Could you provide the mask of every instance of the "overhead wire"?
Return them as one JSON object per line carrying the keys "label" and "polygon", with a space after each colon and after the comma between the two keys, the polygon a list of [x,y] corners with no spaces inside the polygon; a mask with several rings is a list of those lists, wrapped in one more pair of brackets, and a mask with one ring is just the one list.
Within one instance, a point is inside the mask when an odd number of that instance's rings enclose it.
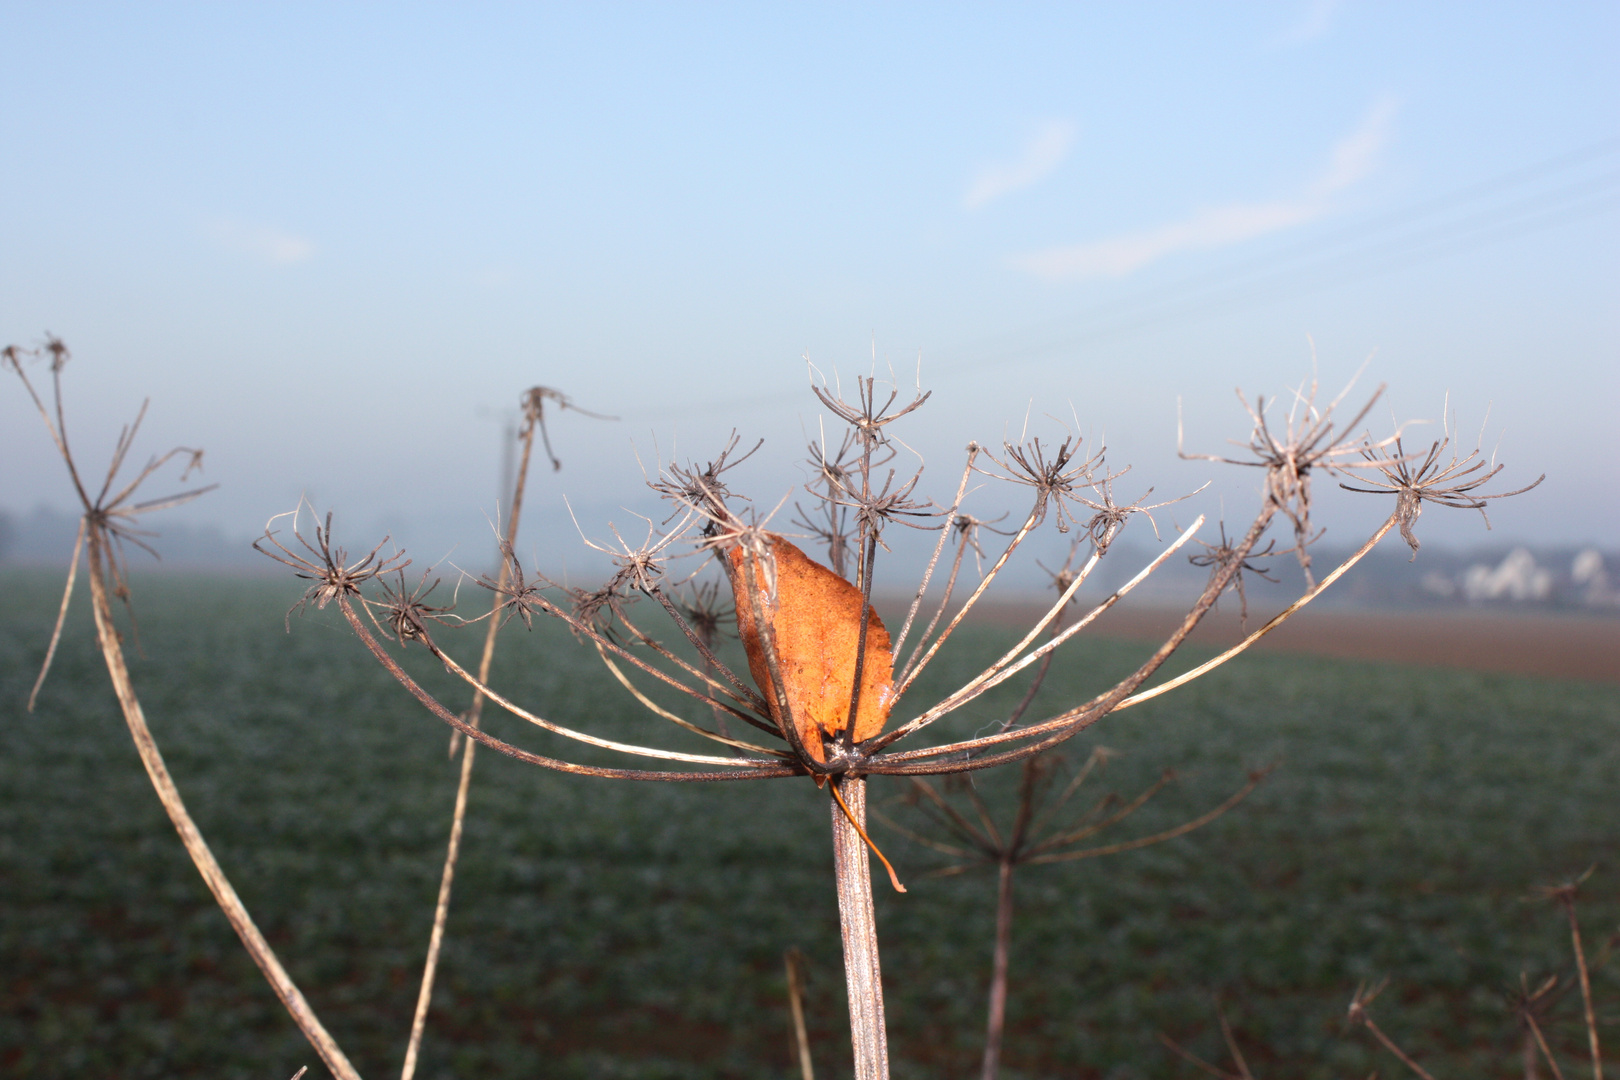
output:
{"label": "overhead wire", "polygon": [[[1032,361],[1065,350],[1230,313],[1372,278],[1603,214],[1620,207],[1620,171],[1611,165],[1620,152],[1620,138],[1607,138],[1382,214],[1360,218],[1281,246],[1151,287],[1133,295],[1073,311],[1018,330],[935,351],[931,369],[935,379]],[[674,411],[687,415],[776,406],[798,401],[798,391],[705,400]],[[1603,171],[1570,176],[1596,163]],[[1556,177],[1556,183],[1536,187],[1537,183]]]}

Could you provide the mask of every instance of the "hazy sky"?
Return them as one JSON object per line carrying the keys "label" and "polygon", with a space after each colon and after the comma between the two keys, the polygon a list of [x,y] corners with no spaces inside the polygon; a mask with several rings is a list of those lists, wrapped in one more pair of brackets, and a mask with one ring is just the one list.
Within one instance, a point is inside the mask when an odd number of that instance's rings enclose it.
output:
{"label": "hazy sky", "polygon": [[[1211,450],[1247,431],[1232,389],[1278,394],[1311,374],[1313,337],[1322,382],[1335,390],[1371,356],[1363,384],[1392,386],[1375,419],[1440,417],[1447,395],[1471,441],[1485,415],[1514,485],[1548,472],[1543,488],[1493,509],[1497,539],[1614,544],[1620,518],[1614,431],[1620,396],[1620,5],[1282,3],[1231,5],[136,5],[8,4],[0,8],[0,340],[28,343],[59,333],[76,353],[67,378],[73,429],[86,461],[97,461],[144,396],[153,399],[143,449],[201,444],[217,491],[182,515],[246,536],[305,492],[359,541],[385,528],[416,550],[481,541],[495,506],[502,429],[522,388],[541,382],[620,422],[561,415],[551,429],[565,471],[538,476],[531,543],[578,545],[559,498],[566,492],[591,536],[643,503],[640,467],[664,452],[708,456],[732,429],[768,440],[744,485],[769,506],[801,478],[791,463],[819,422],[805,358],[827,377],[891,370],[936,392],[902,436],[928,459],[937,490],[951,486],[964,443],[1077,424],[1164,493],[1194,488],[1217,469],[1174,459],[1177,399],[1184,399],[1189,446]],[[69,506],[64,477],[13,379],[0,383],[0,507]],[[1342,543],[1388,508],[1335,492],[1322,518]],[[1421,532],[1440,543],[1487,541],[1478,515],[1430,510]],[[1255,475],[1227,476],[1200,506],[1247,513]]]}

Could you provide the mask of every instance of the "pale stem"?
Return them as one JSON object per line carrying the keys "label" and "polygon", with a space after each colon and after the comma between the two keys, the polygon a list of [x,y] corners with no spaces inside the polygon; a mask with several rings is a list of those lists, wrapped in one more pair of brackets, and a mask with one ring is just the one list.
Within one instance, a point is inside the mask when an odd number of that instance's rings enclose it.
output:
{"label": "pale stem", "polygon": [[1588,968],[1582,945],[1573,897],[1569,896],[1563,903],[1570,926],[1584,1008],[1584,1019],[1587,1030],[1592,1066],[1593,1080],[1602,1080],[1603,1072],[1597,1025],[1594,1012]]}
{"label": "pale stem", "polygon": [[[1563,1074],[1546,1041],[1534,1016],[1526,1013],[1525,1018],[1530,1032],[1534,1037],[1534,1046],[1539,1047],[1553,1074],[1555,1080],[1564,1080]],[[1525,1073],[1527,1080],[1535,1080],[1535,1059],[1532,1047],[1527,1045],[1525,1065]]]}
{"label": "pale stem", "polygon": [[872,898],[868,849],[855,823],[864,827],[866,799],[865,782],[863,778],[845,777],[831,781],[839,784],[848,816],[833,799],[828,801],[831,808],[835,872],[851,1020],[855,1080],[888,1080],[889,1072],[878,944]]}
{"label": "pale stem", "polygon": [[[444,933],[461,842],[476,745],[472,739],[465,741],[446,854],[425,963],[400,1080],[412,1080],[417,1063]],[[488,681],[501,620],[499,614],[502,592],[510,578],[510,564],[504,553],[514,550],[537,421],[532,419],[524,432],[523,448],[509,512],[509,518],[479,670],[479,683]],[[480,723],[484,695],[476,689],[467,716],[467,724],[476,729]],[[454,755],[461,732],[452,730],[449,754]]]}
{"label": "pale stem", "polygon": [[1419,1065],[1409,1056],[1381,1030],[1371,1018],[1363,1013],[1361,1020],[1378,1041],[1387,1049],[1397,1057],[1423,1080],[1436,1080],[1433,1076]]}
{"label": "pale stem", "polygon": [[[1109,610],[1160,567],[1176,552],[1193,538],[1205,519],[1201,514],[1176,541],[1132,578],[1084,616],[1010,667],[1001,670],[987,669],[950,697],[902,726],[878,738],[872,748],[881,749],[924,727],[1017,674],[1032,663],[1049,655]],[[1003,732],[997,736],[974,740],[971,745],[978,746],[1019,739],[1042,730],[1043,726]],[[933,755],[949,748],[925,748],[889,755],[888,760],[898,761]]]}
{"label": "pale stem", "polygon": [[159,799],[203,879],[249,953],[293,1019],[337,1080],[359,1080],[359,1075],[302,995],[257,927],[190,816],[146,722],[120,646],[103,575],[103,541],[97,528],[89,527],[89,576],[97,637],[112,682],[136,748]]}
{"label": "pale stem", "polygon": [[27,704],[27,712],[33,712],[37,697],[51,667],[61,636],[76,579],[76,575],[85,537],[86,525],[81,517],[65,587],[56,622],[40,672],[32,689]]}
{"label": "pale stem", "polygon": [[1030,515],[1012,538],[1004,551],[957,613],[918,661],[911,665],[893,694],[891,701],[898,701],[932,659],[939,649],[965,618],[976,602],[986,591],[1017,548],[1039,522],[1033,509]]}
{"label": "pale stem", "polygon": [[802,1080],[815,1080],[803,1004],[803,956],[796,947],[787,951],[784,958],[786,967],[791,1010],[795,1033],[795,1042]]}
{"label": "pale stem", "polygon": [[1012,907],[1013,862],[1009,854],[1004,854],[999,864],[998,897],[992,972],[989,1000],[986,1042],[983,1063],[982,1080],[996,1080],[999,1070],[999,1063],[1005,1020]]}
{"label": "pale stem", "polygon": [[[967,463],[956,496],[943,524],[940,535],[900,631],[892,644],[892,656],[897,659],[912,626],[945,545],[954,526],[955,517],[965,495],[968,482],[973,470],[973,464],[978,452],[978,447],[975,443],[969,445]],[[931,622],[928,629],[924,631],[921,640],[925,640],[935,624]],[[960,555],[955,564],[960,566]],[[947,600],[949,595],[949,587],[947,587]]]}
{"label": "pale stem", "polygon": [[447,851],[430,934],[430,940],[402,1071],[402,1080],[411,1080],[415,1070],[429,1006],[445,929],[455,870],[462,838],[471,774],[477,742],[467,738],[464,747]]}

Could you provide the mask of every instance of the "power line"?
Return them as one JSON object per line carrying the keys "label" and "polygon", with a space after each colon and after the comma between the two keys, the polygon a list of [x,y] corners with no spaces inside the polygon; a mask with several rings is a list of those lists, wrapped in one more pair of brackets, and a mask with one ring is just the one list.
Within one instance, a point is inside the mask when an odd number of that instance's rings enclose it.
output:
{"label": "power line", "polygon": [[[1269,303],[1389,273],[1611,212],[1620,204],[1620,171],[1608,167],[1620,150],[1620,138],[1607,138],[1463,187],[1161,285],[1106,305],[1099,305],[965,346],[941,350],[935,354],[962,359],[929,365],[935,378],[1027,362],[1052,352]],[[797,391],[704,401],[676,410],[688,416],[796,403],[802,396]],[[1563,177],[1557,184],[1503,200],[1487,201],[1500,194],[1522,191],[1551,177]],[[1601,162],[1607,171],[1571,178],[1571,172]],[[1014,344],[1044,330],[1050,335],[1038,343]],[[655,415],[667,416],[671,410],[661,406]]]}

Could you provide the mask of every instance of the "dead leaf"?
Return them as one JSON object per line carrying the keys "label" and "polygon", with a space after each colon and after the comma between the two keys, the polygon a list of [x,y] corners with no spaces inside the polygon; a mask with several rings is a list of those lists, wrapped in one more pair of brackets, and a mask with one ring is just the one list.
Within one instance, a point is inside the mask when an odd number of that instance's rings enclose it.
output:
{"label": "dead leaf", "polygon": [[[752,577],[774,638],[787,703],[806,749],[817,761],[825,761],[824,742],[845,727],[853,688],[863,595],[853,584],[806,556],[799,548],[780,536],[767,534],[774,563],[774,592],[763,561],[756,563]],[[875,611],[869,611],[854,742],[875,737],[885,725],[894,695],[890,636]],[[751,601],[742,586],[745,576],[745,557],[740,544],[728,552],[727,566],[733,588],[739,633],[747,654],[751,674],[767,700],[774,720],[782,723]]]}

